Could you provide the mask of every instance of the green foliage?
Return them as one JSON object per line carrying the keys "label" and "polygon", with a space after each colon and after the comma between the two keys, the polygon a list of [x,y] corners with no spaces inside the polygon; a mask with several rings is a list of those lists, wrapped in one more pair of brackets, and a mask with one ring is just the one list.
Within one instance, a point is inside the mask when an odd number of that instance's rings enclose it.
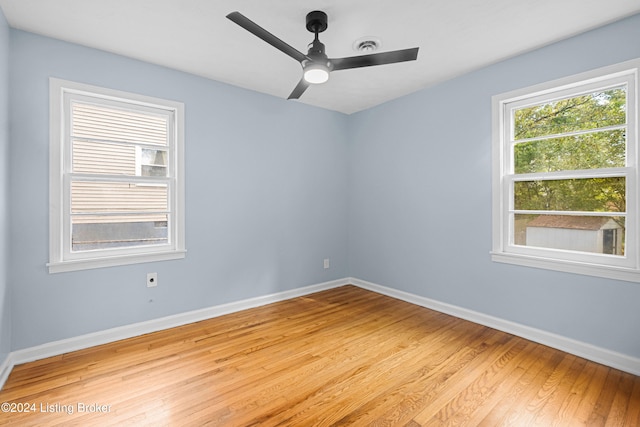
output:
{"label": "green foliage", "polygon": [[626,88],[622,87],[561,100],[517,110],[514,119],[514,140],[520,140],[552,135],[559,135],[564,133],[602,128],[626,123]]}
{"label": "green foliage", "polygon": [[[626,121],[626,87],[620,87],[516,110],[514,117],[514,168],[516,174],[564,171],[618,167],[624,167],[626,155],[626,137],[624,128],[612,129],[607,127],[624,125]],[[598,212],[625,212],[625,179],[621,177],[579,179],[527,181],[514,183],[515,209],[530,210],[546,210]]]}
{"label": "green foliage", "polygon": [[604,212],[622,212],[626,211],[625,200],[625,179],[621,177],[614,177],[610,178],[597,178],[554,180],[520,181],[515,183],[515,194],[514,207],[518,210],[544,210],[567,211]]}
{"label": "green foliage", "polygon": [[525,142],[517,144],[514,148],[514,161],[515,173],[552,172],[556,171],[620,167],[625,167],[626,136],[624,130],[618,129],[571,136]]}

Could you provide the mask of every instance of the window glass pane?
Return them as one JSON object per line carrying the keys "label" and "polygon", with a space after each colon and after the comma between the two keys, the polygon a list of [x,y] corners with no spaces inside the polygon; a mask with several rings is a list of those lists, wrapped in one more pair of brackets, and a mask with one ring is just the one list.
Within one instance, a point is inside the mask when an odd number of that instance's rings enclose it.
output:
{"label": "window glass pane", "polygon": [[603,131],[565,137],[518,143],[514,147],[514,170],[516,174],[523,173],[545,172],[616,167],[625,167],[626,138],[624,129],[609,131]]}
{"label": "window glass pane", "polygon": [[101,249],[142,246],[164,244],[168,243],[168,234],[167,230],[168,214],[147,215],[143,214],[115,215],[110,216],[100,215],[92,215],[72,216],[72,251],[83,251]]}
{"label": "window glass pane", "polygon": [[72,106],[71,117],[71,136],[77,138],[104,141],[140,143],[154,145],[167,145],[168,137],[168,122],[167,117],[111,107],[101,106],[74,102]]}
{"label": "window glass pane", "polygon": [[167,153],[165,150],[153,149],[142,149],[142,164],[151,165],[158,165],[167,166]]}
{"label": "window glass pane", "polygon": [[74,181],[71,185],[71,208],[72,214],[89,213],[117,213],[130,212],[134,213],[147,212],[166,212],[168,208],[168,188],[166,184],[147,184],[120,182],[102,182]]}
{"label": "window glass pane", "polygon": [[73,172],[78,173],[125,175],[136,176],[136,157],[134,145],[127,145],[107,143],[75,139],[73,142],[72,154],[73,158],[72,164]]}
{"label": "window glass pane", "polygon": [[625,217],[606,216],[602,217],[590,216],[548,215],[524,215],[516,214],[514,220],[514,244],[525,246],[615,255],[624,256],[625,242]]}
{"label": "window glass pane", "polygon": [[167,171],[166,167],[162,166],[153,166],[143,165],[141,168],[141,172],[142,176],[157,177],[164,177],[167,175]]}
{"label": "window glass pane", "polygon": [[580,96],[546,103],[530,107],[519,109],[514,112],[514,140],[518,140],[550,135],[601,128],[609,126],[626,124],[626,87],[620,87],[604,91],[600,91]]}
{"label": "window glass pane", "polygon": [[163,177],[167,177],[167,151],[154,149],[141,149],[141,176]]}
{"label": "window glass pane", "polygon": [[519,210],[545,210],[568,211],[605,212],[626,212],[625,187],[625,177],[611,177],[609,178],[590,178],[580,179],[522,181],[514,182],[514,209]]}

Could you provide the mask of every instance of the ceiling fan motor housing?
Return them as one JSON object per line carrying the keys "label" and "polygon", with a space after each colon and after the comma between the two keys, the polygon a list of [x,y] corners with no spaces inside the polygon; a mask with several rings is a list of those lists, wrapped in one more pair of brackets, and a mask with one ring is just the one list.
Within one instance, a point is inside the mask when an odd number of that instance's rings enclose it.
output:
{"label": "ceiling fan motor housing", "polygon": [[328,19],[326,13],[319,11],[313,11],[308,13],[306,17],[306,26],[307,30],[313,33],[321,33],[327,29],[327,25]]}

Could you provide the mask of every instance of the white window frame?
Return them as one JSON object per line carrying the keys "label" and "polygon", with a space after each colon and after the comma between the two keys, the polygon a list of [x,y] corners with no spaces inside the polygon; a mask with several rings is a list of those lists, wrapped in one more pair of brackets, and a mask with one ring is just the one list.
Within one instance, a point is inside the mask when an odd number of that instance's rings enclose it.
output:
{"label": "white window frame", "polygon": [[[119,91],[50,77],[50,206],[49,210],[50,226],[50,258],[47,264],[50,273],[54,273],[166,260],[180,259],[185,257],[184,185],[184,103]],[[68,123],[71,99],[90,99],[98,104],[124,103],[133,109],[155,111],[170,117],[169,156],[168,176],[166,180],[169,190],[168,210],[172,214],[168,225],[168,243],[164,244],[134,247],[71,252],[70,192],[71,184],[71,146]]]}
{"label": "white window frame", "polygon": [[[519,265],[629,281],[640,282],[640,239],[638,227],[639,220],[638,171],[638,77],[640,66],[640,58],[561,79],[492,96],[492,246],[491,257],[493,261]],[[538,174],[514,174],[511,135],[512,113],[515,109],[617,86],[627,84],[627,158],[625,167],[596,170],[599,177],[614,176],[624,176],[626,180],[626,198],[627,210],[625,223],[626,233],[625,252],[624,256],[585,253],[523,246],[513,244],[513,232],[510,217],[513,213],[513,182],[540,179],[542,174],[546,178],[567,179],[593,176],[594,171],[573,171]]]}

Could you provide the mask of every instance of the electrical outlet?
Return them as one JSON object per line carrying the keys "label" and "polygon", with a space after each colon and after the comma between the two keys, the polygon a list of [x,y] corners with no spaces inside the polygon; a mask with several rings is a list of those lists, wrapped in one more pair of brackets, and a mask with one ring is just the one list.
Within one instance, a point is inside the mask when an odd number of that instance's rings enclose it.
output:
{"label": "electrical outlet", "polygon": [[325,259],[324,260],[324,269],[329,269],[330,267],[330,262],[329,258]]}
{"label": "electrical outlet", "polygon": [[153,272],[155,273],[148,273],[147,275],[147,279],[146,284],[147,282],[147,287],[156,287],[158,283],[158,277],[157,273]]}

